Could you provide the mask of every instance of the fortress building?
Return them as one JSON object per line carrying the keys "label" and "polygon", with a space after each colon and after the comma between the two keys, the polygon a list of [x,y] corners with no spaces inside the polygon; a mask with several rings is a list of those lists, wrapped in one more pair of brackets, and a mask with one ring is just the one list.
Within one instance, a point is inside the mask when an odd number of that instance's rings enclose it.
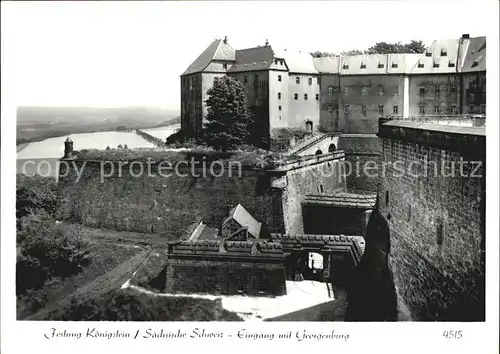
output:
{"label": "fortress building", "polygon": [[228,75],[237,79],[246,86],[249,106],[257,112],[258,119],[267,124],[270,135],[275,128],[301,128],[315,131],[357,133],[376,133],[378,129],[378,118],[390,116],[426,116],[486,113],[486,37],[471,38],[464,34],[460,39],[437,40],[422,54],[383,54],[338,56],[314,58],[308,53],[274,49],[267,41],[264,46],[239,50],[235,50],[226,39],[213,41],[181,76],[181,113],[182,129],[187,132],[194,132],[201,129],[207,112],[206,104],[207,92],[216,77]]}

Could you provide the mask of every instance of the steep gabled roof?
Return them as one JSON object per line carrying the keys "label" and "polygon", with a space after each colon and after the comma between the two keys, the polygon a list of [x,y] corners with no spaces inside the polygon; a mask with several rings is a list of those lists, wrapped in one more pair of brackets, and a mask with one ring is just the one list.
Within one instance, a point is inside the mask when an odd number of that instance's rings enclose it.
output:
{"label": "steep gabled roof", "polygon": [[411,72],[418,61],[421,58],[422,54],[414,53],[398,53],[396,54],[388,54],[388,60],[387,65],[389,74],[407,74]]}
{"label": "steep gabled roof", "polygon": [[486,37],[477,37],[464,40],[466,44],[462,49],[466,51],[462,54],[463,58],[460,69],[461,72],[467,72],[486,71]]}
{"label": "steep gabled roof", "polygon": [[274,53],[270,45],[267,46],[251,48],[240,50],[236,50],[235,57],[235,62],[233,66],[227,72],[235,72],[252,71],[265,70],[269,69],[274,59]]}
{"label": "steep gabled roof", "polygon": [[225,40],[215,39],[205,50],[184,72],[181,76],[183,76],[201,72],[209,65],[211,61],[215,60],[228,61],[235,61],[235,51]]}
{"label": "steep gabled roof", "polygon": [[413,66],[412,74],[427,74],[450,73],[457,73],[459,39],[449,39],[447,40],[435,40],[429,48],[423,53],[414,67]]}
{"label": "steep gabled roof", "polygon": [[315,66],[313,58],[310,53],[298,51],[286,50],[275,50],[273,55],[277,58],[284,59],[287,65],[288,69],[290,73],[318,74],[318,71]]}
{"label": "steep gabled roof", "polygon": [[228,217],[223,221],[222,225],[226,224],[229,220],[233,219],[242,227],[247,227],[250,234],[256,238],[259,238],[260,233],[262,224],[255,220],[247,210],[240,204],[239,204],[231,210]]}
{"label": "steep gabled roof", "polygon": [[339,72],[340,58],[339,56],[330,56],[332,57],[327,57],[313,58],[313,62],[317,71],[320,73],[338,74]]}
{"label": "steep gabled roof", "polygon": [[360,75],[387,74],[387,55],[383,54],[364,54],[362,55],[350,55],[341,57],[340,72],[341,75]]}

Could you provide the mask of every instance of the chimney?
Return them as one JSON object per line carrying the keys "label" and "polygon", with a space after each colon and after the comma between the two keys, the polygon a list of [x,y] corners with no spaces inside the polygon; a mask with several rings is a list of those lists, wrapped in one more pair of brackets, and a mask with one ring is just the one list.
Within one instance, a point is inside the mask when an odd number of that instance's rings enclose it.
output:
{"label": "chimney", "polygon": [[470,35],[468,34],[462,34],[462,39],[469,39],[470,37]]}
{"label": "chimney", "polygon": [[73,153],[73,141],[68,137],[64,143],[65,148],[64,153],[63,159],[64,158],[71,158]]}
{"label": "chimney", "polygon": [[267,47],[269,44],[268,38],[267,40],[266,38],[265,46]]}
{"label": "chimney", "polygon": [[227,36],[225,36],[223,41],[225,45],[226,43],[227,45],[228,40]]}

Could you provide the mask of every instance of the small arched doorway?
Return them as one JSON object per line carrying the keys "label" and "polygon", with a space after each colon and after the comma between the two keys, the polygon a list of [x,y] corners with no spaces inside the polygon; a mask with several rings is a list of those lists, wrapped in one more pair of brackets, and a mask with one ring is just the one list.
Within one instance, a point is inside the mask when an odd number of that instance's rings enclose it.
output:
{"label": "small arched doorway", "polygon": [[328,148],[328,152],[332,152],[336,151],[336,145],[332,143],[333,144],[330,144]]}
{"label": "small arched doorway", "polygon": [[318,149],[315,154],[315,155],[319,155],[323,154],[321,149]]}
{"label": "small arched doorway", "polygon": [[313,124],[309,119],[307,122],[306,120],[305,126],[306,124],[306,129],[307,131],[311,131],[312,133],[313,129]]}

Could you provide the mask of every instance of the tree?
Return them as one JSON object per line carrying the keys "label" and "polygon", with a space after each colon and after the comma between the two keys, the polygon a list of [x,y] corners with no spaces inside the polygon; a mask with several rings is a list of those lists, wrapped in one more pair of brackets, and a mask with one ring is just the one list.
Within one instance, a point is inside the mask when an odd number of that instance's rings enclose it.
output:
{"label": "tree", "polygon": [[379,42],[377,43],[366,51],[367,54],[381,54],[404,53],[423,53],[426,48],[422,41],[413,40],[409,43],[403,44],[400,42],[395,43]]}
{"label": "tree", "polygon": [[251,128],[253,124],[247,101],[246,89],[240,82],[230,77],[227,76],[215,79],[213,85],[207,92],[209,96],[206,102],[208,108],[207,117],[207,122],[204,131],[207,144],[217,150],[224,150],[232,149],[245,144],[249,142]]}
{"label": "tree", "polygon": [[316,58],[325,57],[334,57],[339,55],[337,54],[328,52],[324,52],[316,51],[317,52],[310,53],[312,57]]}
{"label": "tree", "polygon": [[359,55],[364,54],[364,52],[360,50],[356,49],[351,49],[353,50],[344,51],[340,54],[343,55]]}

